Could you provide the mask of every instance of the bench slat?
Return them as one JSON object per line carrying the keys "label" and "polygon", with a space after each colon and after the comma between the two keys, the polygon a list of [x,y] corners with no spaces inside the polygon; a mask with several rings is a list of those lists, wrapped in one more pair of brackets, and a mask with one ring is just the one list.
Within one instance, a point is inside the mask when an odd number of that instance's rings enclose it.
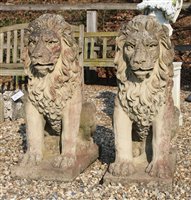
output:
{"label": "bench slat", "polygon": [[107,38],[105,36],[103,39],[103,56],[102,54],[104,60],[105,58],[106,60],[107,52]]}
{"label": "bench slat", "polygon": [[3,76],[18,76],[25,75],[24,68],[24,67],[23,63],[5,63],[7,64],[3,63],[4,64],[0,63],[0,75]]}
{"label": "bench slat", "polygon": [[3,52],[4,38],[4,33],[0,33],[0,63],[3,63]]}
{"label": "bench slat", "polygon": [[88,57],[88,38],[85,38],[84,45],[84,59],[87,59]]}
{"label": "bench slat", "polygon": [[17,63],[17,37],[18,33],[17,30],[14,30],[14,38],[13,51],[13,63]]}
{"label": "bench slat", "polygon": [[84,35],[86,37],[114,37],[118,36],[118,32],[85,32]]}
{"label": "bench slat", "polygon": [[28,23],[23,23],[25,24],[17,24],[10,26],[1,27],[0,29],[0,33],[3,33],[8,31],[12,31],[20,29],[25,29],[28,25]]}
{"label": "bench slat", "polygon": [[24,48],[24,30],[22,29],[20,33],[21,33],[20,42],[20,60],[21,60],[23,48]]}
{"label": "bench slat", "polygon": [[19,68],[23,68],[24,70],[24,64],[22,63],[0,63],[0,68],[5,68],[9,69],[10,67],[10,69]]}
{"label": "bench slat", "polygon": [[21,68],[18,68],[14,69],[10,69],[12,70],[8,69],[4,69],[2,70],[1,68],[1,72],[0,75],[3,76],[22,76],[26,75],[23,69]]}
{"label": "bench slat", "polygon": [[110,59],[104,59],[100,58],[102,59],[85,59],[84,62],[84,66],[95,67],[114,67],[113,59],[112,58]]}
{"label": "bench slat", "polygon": [[11,33],[9,30],[7,33],[7,42],[6,49],[7,47],[6,52],[6,63],[10,63],[10,58],[11,54],[10,53],[11,39]]}
{"label": "bench slat", "polygon": [[95,41],[93,37],[91,38],[90,49],[90,59],[93,58],[94,58],[94,43]]}

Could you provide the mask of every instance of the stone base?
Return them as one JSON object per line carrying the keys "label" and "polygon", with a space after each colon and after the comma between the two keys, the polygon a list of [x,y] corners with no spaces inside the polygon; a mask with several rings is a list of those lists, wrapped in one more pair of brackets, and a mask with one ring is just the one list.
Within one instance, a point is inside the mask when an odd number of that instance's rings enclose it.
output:
{"label": "stone base", "polygon": [[[124,185],[135,184],[139,183],[143,183],[145,186],[146,187],[156,187],[161,191],[172,191],[173,179],[173,177],[165,179],[152,177],[145,173],[145,169],[148,164],[148,163],[145,156],[145,159],[141,158],[141,160],[137,159],[138,160],[135,160],[136,173],[132,175],[126,177],[118,176],[114,176],[108,172],[107,171],[103,179],[104,184],[105,183],[112,183],[112,182],[116,183],[120,183]],[[172,169],[173,175],[175,171],[176,161],[176,150],[173,149],[173,150],[170,155],[171,171]]]}
{"label": "stone base", "polygon": [[30,179],[41,180],[53,180],[66,182],[74,180],[78,175],[82,172],[92,163],[98,158],[98,148],[96,144],[92,143],[85,147],[87,148],[82,148],[78,151],[76,163],[73,167],[65,168],[66,169],[60,168],[54,168],[52,164],[55,158],[55,156],[49,157],[50,158],[46,158],[37,166],[23,166],[25,167],[17,166],[13,166],[11,172],[13,177]]}

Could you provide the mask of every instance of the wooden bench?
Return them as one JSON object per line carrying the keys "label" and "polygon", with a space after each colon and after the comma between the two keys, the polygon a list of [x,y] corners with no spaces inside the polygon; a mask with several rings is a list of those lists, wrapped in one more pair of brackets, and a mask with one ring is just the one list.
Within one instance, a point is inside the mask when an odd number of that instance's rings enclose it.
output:
{"label": "wooden bench", "polygon": [[21,61],[21,53],[23,49],[24,45],[24,30],[27,26],[27,24],[18,24],[14,25],[0,28],[0,75],[3,76],[8,76],[13,75],[17,76],[20,75],[24,75],[23,65]]}
{"label": "wooden bench", "polygon": [[[84,35],[84,51],[83,62],[83,66],[94,67],[114,67],[114,63],[113,62],[114,58],[115,46],[115,39],[118,34],[117,32],[85,32]],[[109,53],[110,51],[110,55]]]}
{"label": "wooden bench", "polygon": [[[115,37],[117,36],[117,32],[84,32],[84,25],[80,25],[78,26],[72,26],[74,31],[74,35],[78,41],[79,46],[80,50],[80,62],[81,66],[86,67],[114,67],[113,60],[115,45]],[[0,28],[0,76],[25,76],[23,64],[21,60],[21,54],[23,49],[24,43],[24,29],[28,26],[27,22],[26,24],[18,24],[10,26]],[[111,51],[113,56],[107,54]],[[113,40],[113,43],[110,41]]]}
{"label": "wooden bench", "polygon": [[[16,75],[14,76],[24,75],[24,68],[23,64],[21,60],[21,55],[24,45],[24,29],[28,26],[27,22],[26,24],[18,24],[10,26],[0,28],[0,75],[3,76],[11,76]],[[78,40],[81,53],[83,50],[83,43],[84,25],[79,25],[81,26],[72,26],[72,27],[74,31],[74,36],[79,39]]]}

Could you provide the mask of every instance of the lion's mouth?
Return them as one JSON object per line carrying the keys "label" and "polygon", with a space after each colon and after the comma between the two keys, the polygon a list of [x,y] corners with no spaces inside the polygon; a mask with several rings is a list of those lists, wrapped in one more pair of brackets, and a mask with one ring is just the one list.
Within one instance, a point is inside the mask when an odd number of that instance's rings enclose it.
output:
{"label": "lion's mouth", "polygon": [[132,69],[133,73],[135,73],[137,75],[145,75],[149,73],[154,69],[152,68],[140,68],[138,69]]}
{"label": "lion's mouth", "polygon": [[53,63],[47,64],[42,64],[38,63],[34,65],[32,65],[33,67],[34,68],[38,70],[48,70],[46,69],[51,70],[54,68],[54,64]]}
{"label": "lion's mouth", "polygon": [[133,71],[152,71],[153,69],[153,67],[137,67],[133,66],[135,67],[131,67]]}

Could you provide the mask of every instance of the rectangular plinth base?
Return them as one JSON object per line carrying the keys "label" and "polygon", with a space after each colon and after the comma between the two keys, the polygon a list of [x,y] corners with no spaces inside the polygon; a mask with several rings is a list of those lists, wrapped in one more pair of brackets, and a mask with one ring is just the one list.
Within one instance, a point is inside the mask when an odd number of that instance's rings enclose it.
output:
{"label": "rectangular plinth base", "polygon": [[[172,191],[173,181],[173,177],[162,179],[164,178],[157,178],[149,176],[145,171],[145,169],[147,165],[148,164],[146,160],[143,161],[135,164],[136,169],[136,173],[132,175],[124,177],[120,176],[114,176],[108,172],[107,171],[103,179],[104,184],[105,183],[120,183],[124,185],[128,185],[133,184],[142,183],[146,186],[144,187],[156,187],[161,191]],[[176,151],[175,151],[170,154],[170,161],[171,167],[173,174],[174,174],[176,163]]]}
{"label": "rectangular plinth base", "polygon": [[97,145],[93,144],[91,144],[88,149],[85,150],[87,151],[81,151],[81,153],[77,155],[77,159],[75,165],[71,167],[65,169],[59,168],[54,167],[52,163],[56,157],[52,157],[44,160],[37,166],[23,166],[25,167],[20,166],[16,166],[12,167],[11,172],[13,177],[20,178],[30,179],[41,180],[53,180],[66,182],[74,180],[78,175],[82,172],[92,163],[98,158],[98,149]]}

